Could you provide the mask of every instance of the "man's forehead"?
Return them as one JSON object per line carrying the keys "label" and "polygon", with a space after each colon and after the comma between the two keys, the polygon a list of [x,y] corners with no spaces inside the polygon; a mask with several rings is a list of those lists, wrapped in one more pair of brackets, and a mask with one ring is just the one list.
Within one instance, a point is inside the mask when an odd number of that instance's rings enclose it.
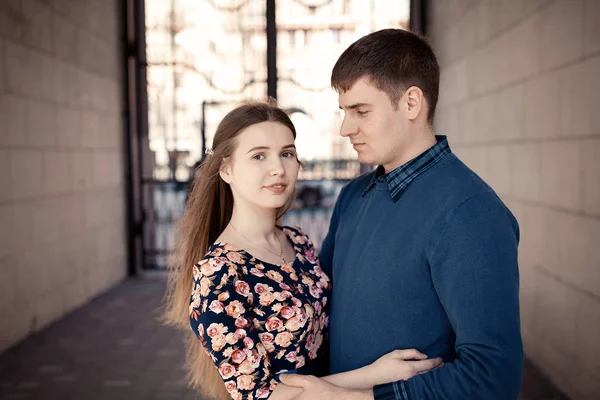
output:
{"label": "man's forehead", "polygon": [[362,105],[371,104],[376,101],[379,96],[381,91],[379,89],[365,81],[362,82],[358,81],[346,91],[340,91],[338,94],[338,101],[340,108],[354,108],[358,104]]}

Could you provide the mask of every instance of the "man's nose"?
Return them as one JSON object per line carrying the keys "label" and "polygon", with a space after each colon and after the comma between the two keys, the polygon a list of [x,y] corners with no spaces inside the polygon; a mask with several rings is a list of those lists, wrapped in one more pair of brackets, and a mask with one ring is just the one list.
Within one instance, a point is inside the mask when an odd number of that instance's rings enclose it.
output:
{"label": "man's nose", "polygon": [[354,123],[351,118],[344,116],[340,130],[340,135],[344,137],[347,137],[357,133],[358,129],[357,124]]}

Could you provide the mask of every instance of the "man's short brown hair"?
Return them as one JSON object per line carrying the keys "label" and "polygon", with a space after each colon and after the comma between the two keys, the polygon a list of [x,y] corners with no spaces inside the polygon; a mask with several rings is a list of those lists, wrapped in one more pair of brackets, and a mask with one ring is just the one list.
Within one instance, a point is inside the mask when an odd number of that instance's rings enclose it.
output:
{"label": "man's short brown hair", "polygon": [[414,33],[399,29],[384,29],[367,35],[361,38],[348,47],[340,56],[333,69],[331,79],[331,85],[337,92],[349,90],[356,81],[361,78],[367,78],[370,83],[387,94],[393,106],[397,108],[397,103],[405,90],[412,86],[419,87],[423,92],[428,105],[427,121],[432,125],[439,93],[439,66],[434,53],[426,39]]}

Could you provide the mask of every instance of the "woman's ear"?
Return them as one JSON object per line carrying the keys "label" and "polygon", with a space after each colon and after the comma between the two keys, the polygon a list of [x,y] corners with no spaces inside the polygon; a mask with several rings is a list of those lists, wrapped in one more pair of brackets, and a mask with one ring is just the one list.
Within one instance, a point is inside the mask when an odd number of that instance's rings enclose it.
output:
{"label": "woman's ear", "polygon": [[219,174],[222,180],[227,183],[230,184],[232,180],[231,165],[228,159],[223,159],[222,164],[219,170]]}

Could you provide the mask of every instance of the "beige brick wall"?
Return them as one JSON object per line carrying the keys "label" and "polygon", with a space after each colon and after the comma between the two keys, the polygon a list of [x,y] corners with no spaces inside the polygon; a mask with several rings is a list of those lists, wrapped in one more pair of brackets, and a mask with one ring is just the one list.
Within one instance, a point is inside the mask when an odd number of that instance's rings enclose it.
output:
{"label": "beige brick wall", "polygon": [[79,306],[124,278],[127,272],[124,207],[122,96],[121,62],[118,24],[120,2],[116,0],[3,0],[0,4],[0,352]]}
{"label": "beige brick wall", "polygon": [[600,399],[600,0],[454,0],[429,2],[429,36],[438,55],[442,71],[441,95],[436,122],[437,133],[447,134],[454,151],[496,190],[517,216],[521,227],[520,255],[522,327],[526,353],[559,387],[574,399]]}

